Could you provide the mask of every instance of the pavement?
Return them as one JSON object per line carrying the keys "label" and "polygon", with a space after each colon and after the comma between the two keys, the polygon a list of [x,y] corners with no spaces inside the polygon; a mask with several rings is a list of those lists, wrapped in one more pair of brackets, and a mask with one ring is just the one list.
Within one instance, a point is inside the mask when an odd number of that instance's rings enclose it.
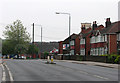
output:
{"label": "pavement", "polygon": [[103,67],[114,68],[118,69],[118,64],[114,64],[106,63],[98,62],[86,61],[79,61],[67,60],[55,60],[55,61],[68,62],[79,64],[82,64],[94,66],[99,66]]}
{"label": "pavement", "polygon": [[117,81],[118,79],[118,69],[114,68],[102,67],[100,66],[88,65],[81,63],[83,64],[77,64],[79,63],[75,61],[63,60],[53,60],[57,63],[55,64],[46,64],[44,63],[48,60],[44,60],[38,59],[40,60],[10,60],[4,61],[8,67],[11,73],[14,80],[15,81]]}
{"label": "pavement", "polygon": [[2,69],[1,62],[2,64],[2,59],[0,59],[0,83],[2,82]]}

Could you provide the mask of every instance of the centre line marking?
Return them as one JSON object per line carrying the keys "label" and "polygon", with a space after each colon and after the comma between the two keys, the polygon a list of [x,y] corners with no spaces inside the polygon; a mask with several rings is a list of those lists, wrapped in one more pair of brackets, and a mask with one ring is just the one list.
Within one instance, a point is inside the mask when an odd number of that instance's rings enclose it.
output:
{"label": "centre line marking", "polygon": [[104,77],[97,75],[93,75],[93,76],[103,79],[108,80],[109,78]]}

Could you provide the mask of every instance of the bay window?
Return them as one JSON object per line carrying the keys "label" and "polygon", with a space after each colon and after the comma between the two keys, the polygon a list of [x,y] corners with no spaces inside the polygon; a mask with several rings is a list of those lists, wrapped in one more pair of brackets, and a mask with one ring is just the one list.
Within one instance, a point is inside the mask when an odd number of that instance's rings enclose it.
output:
{"label": "bay window", "polygon": [[90,41],[91,43],[95,43],[95,37],[93,37],[95,36],[91,37]]}
{"label": "bay window", "polygon": [[105,35],[105,41],[107,41],[107,35]]}
{"label": "bay window", "polygon": [[85,55],[85,49],[84,48],[80,50],[80,55]]}
{"label": "bay window", "polygon": [[85,39],[80,39],[80,44],[85,44]]}
{"label": "bay window", "polygon": [[74,55],[74,50],[71,50],[70,53],[72,55]]}

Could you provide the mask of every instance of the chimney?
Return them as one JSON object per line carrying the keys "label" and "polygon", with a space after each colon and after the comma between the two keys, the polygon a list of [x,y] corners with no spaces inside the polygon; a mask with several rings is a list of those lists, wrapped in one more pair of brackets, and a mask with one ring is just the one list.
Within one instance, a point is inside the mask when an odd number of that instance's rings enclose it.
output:
{"label": "chimney", "polygon": [[84,26],[83,24],[81,28],[83,32],[85,29],[85,25]]}
{"label": "chimney", "polygon": [[110,18],[107,18],[105,23],[106,27],[106,28],[110,26],[111,24]]}
{"label": "chimney", "polygon": [[93,31],[96,27],[97,29],[97,22],[95,20],[93,23],[93,27],[92,25]]}

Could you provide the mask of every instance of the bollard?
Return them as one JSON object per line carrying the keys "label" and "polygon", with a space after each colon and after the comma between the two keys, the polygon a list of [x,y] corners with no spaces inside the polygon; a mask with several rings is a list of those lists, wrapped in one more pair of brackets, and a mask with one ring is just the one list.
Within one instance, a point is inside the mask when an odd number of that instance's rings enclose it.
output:
{"label": "bollard", "polygon": [[51,62],[49,61],[50,57],[48,55],[47,59],[47,63]]}
{"label": "bollard", "polygon": [[53,63],[53,56],[51,56],[51,63]]}

